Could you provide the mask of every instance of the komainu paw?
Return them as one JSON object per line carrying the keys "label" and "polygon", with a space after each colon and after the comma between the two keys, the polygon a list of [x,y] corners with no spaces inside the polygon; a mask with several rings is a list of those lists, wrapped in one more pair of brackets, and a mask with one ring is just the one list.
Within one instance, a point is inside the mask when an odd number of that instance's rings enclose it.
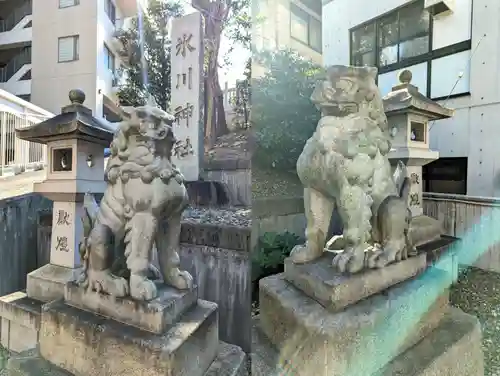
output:
{"label": "komainu paw", "polygon": [[135,274],[131,274],[129,284],[130,282],[130,296],[138,300],[151,300],[157,297],[157,289],[155,283],[144,276],[137,275]]}
{"label": "komainu paw", "polygon": [[166,281],[164,282],[180,290],[191,290],[193,287],[193,278],[190,273],[186,271],[182,271],[177,268],[172,269],[165,277]]}

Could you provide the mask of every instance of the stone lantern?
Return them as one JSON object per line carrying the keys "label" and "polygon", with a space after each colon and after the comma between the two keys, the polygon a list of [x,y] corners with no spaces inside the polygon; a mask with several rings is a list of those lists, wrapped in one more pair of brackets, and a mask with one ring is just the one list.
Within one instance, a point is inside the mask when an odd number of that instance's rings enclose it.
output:
{"label": "stone lantern", "polygon": [[422,167],[427,164],[439,158],[439,153],[430,149],[429,144],[429,124],[437,120],[453,117],[454,111],[444,107],[421,94],[416,86],[411,84],[412,74],[409,70],[404,70],[399,75],[399,84],[393,87],[391,92],[383,98],[385,111],[388,120],[392,146],[389,158],[394,168],[399,160],[403,161],[407,166],[409,177],[411,181],[410,200],[409,205],[413,215],[413,220],[412,224],[413,230],[420,233],[415,240],[417,245],[441,238],[442,230],[440,224],[434,219],[423,215],[422,194]]}
{"label": "stone lantern", "polygon": [[27,280],[27,293],[28,297],[45,302],[63,297],[65,284],[74,278],[80,264],[79,245],[83,232],[82,216],[84,193],[102,194],[107,186],[104,180],[104,149],[110,145],[114,132],[109,126],[92,116],[92,111],[84,106],[85,94],[79,90],[72,90],[69,94],[70,104],[62,109],[61,114],[31,127],[16,130],[17,137],[24,140],[47,145],[47,176],[45,181],[35,184],[34,191],[54,201],[50,257],[50,263],[29,274]]}

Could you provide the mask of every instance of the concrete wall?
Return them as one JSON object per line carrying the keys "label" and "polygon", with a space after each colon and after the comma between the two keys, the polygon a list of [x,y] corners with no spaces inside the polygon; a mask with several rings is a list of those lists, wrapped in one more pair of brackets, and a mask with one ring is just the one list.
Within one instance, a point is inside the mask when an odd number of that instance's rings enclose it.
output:
{"label": "concrete wall", "polygon": [[[500,35],[500,3],[495,0],[456,0],[455,12],[450,15],[435,17],[433,21],[433,35],[432,46],[434,51],[456,43],[471,40],[471,49],[448,56],[433,60],[431,67],[431,97],[444,97],[466,93],[471,93],[465,96],[439,102],[456,110],[455,116],[451,119],[438,121],[432,125],[430,134],[431,148],[440,152],[440,157],[468,157],[467,195],[495,197],[500,195],[500,161],[496,157],[497,151],[496,140],[498,136],[497,115],[500,110],[500,77],[498,68],[500,61],[500,46],[498,42]],[[384,0],[367,2],[363,0],[326,0],[323,7],[323,53],[325,65],[350,64],[349,29],[380,16],[412,1],[408,0]],[[427,73],[428,65],[424,63],[408,67],[413,73],[413,83],[425,92],[428,77]],[[382,74],[379,78],[379,85],[383,94],[387,93],[396,82],[397,71]],[[459,80],[459,73],[463,73],[463,77]]]}
{"label": "concrete wall", "polygon": [[[94,111],[95,117],[103,117],[103,95],[114,98],[112,86],[112,74],[105,65],[104,54],[104,43],[113,51],[113,47],[111,41],[115,28],[105,11],[104,4],[105,0],[95,0],[81,1],[79,5],[67,8],[59,9],[57,0],[33,0],[33,17],[32,84],[31,101],[35,104],[55,113],[59,113],[62,106],[68,104],[68,92],[73,89],[78,88],[84,91],[87,97],[85,105]],[[79,35],[79,59],[75,61],[62,63],[58,63],[58,37]],[[123,16],[118,6],[116,10],[117,26],[123,22]],[[117,66],[120,61],[115,52]]]}
{"label": "concrete wall", "polygon": [[35,194],[30,194],[0,201],[0,296],[17,291],[22,290],[26,287],[26,275],[47,261],[44,257],[45,252],[43,248],[47,239],[39,231],[39,222],[44,220],[47,214],[51,219],[52,201]]}
{"label": "concrete wall", "polygon": [[[70,90],[77,88],[82,89],[86,95],[86,105],[95,111],[96,98],[97,52],[97,1],[85,1],[76,6],[59,9],[58,0],[33,0],[33,33],[35,37],[32,46],[32,87],[31,102],[54,113],[60,113],[60,108],[69,103],[68,94]],[[79,58],[77,61],[58,63],[58,37],[79,35]]]}

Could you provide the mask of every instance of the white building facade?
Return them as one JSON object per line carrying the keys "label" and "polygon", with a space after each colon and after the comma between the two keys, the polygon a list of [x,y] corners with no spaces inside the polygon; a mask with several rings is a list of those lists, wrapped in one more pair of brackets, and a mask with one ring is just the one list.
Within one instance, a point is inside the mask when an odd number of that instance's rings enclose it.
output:
{"label": "white building facade", "polygon": [[113,35],[116,29],[121,28],[127,18],[137,16],[139,9],[144,9],[143,0],[0,0],[0,88],[31,102],[53,113],[60,113],[60,108],[68,104],[68,93],[71,89],[80,88],[86,93],[85,105],[94,111],[95,116],[115,120],[118,114],[117,81],[116,73],[121,64],[118,52],[114,50]]}
{"label": "white building facade", "polygon": [[413,74],[412,84],[416,85],[422,93],[443,105],[455,109],[455,115],[452,119],[438,121],[431,125],[430,136],[430,148],[440,152],[440,159],[425,168],[426,191],[467,194],[474,196],[500,196],[500,149],[497,145],[500,131],[500,1],[492,0],[323,0],[323,60],[325,65],[344,64],[377,66],[379,70],[378,84],[384,96],[397,81],[397,74],[403,69],[410,69]]}

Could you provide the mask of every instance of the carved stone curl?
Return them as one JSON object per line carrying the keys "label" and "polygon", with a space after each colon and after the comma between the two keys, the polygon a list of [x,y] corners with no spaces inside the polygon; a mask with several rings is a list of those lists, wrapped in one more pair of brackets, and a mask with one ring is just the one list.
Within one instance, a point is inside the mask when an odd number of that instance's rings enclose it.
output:
{"label": "carved stone curl", "polygon": [[317,83],[311,99],[322,112],[322,116],[313,135],[307,142],[297,162],[297,173],[304,187],[304,200],[307,223],[306,234],[306,244],[295,247],[290,256],[295,263],[305,263],[320,257],[324,250],[332,212],[337,207],[344,226],[343,234],[330,240],[328,246],[339,251],[332,262],[341,272],[355,273],[365,268],[381,268],[392,262],[406,258],[414,249],[409,239],[408,232],[411,216],[407,204],[410,185],[405,165],[400,162],[393,175],[387,155],[391,148],[386,117],[381,96],[375,82],[378,69],[369,67],[332,66],[327,71],[326,79]]}
{"label": "carved stone curl", "polygon": [[[156,287],[152,280],[162,277],[164,282],[179,289],[191,289],[194,281],[189,273],[179,269],[180,260],[178,254],[182,212],[188,206],[188,198],[182,175],[171,162],[171,153],[175,140],[171,126],[174,121],[174,117],[155,107],[145,106],[135,108],[129,119],[120,123],[111,146],[111,156],[108,162],[105,173],[108,185],[99,208],[90,194],[85,197],[84,232],[84,239],[81,243],[80,250],[83,262],[83,271],[79,282],[83,287],[118,297],[130,296],[139,300],[150,300],[157,296]],[[152,253],[156,244],[160,268],[159,272],[151,263]]]}

